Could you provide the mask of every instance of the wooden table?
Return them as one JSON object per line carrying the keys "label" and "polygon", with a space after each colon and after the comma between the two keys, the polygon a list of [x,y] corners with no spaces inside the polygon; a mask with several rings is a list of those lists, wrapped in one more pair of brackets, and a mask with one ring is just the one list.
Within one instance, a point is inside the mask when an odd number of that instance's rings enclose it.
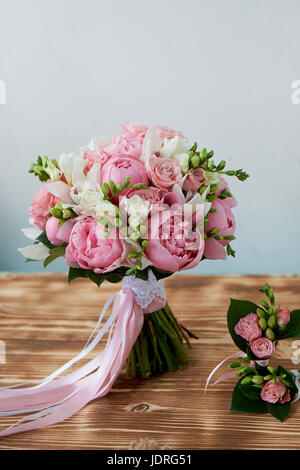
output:
{"label": "wooden table", "polygon": [[[200,338],[192,340],[193,348],[189,352],[190,363],[182,370],[146,380],[127,378],[123,372],[108,395],[89,404],[66,422],[36,431],[11,436],[0,439],[0,449],[222,449],[300,449],[300,404],[293,406],[290,419],[281,424],[269,415],[228,414],[233,380],[226,381],[212,389],[204,396],[203,391],[206,379],[211,369],[221,360],[236,350],[226,329],[226,313],[230,297],[257,301],[259,294],[257,290],[266,280],[274,287],[278,303],[293,309],[300,306],[300,276],[265,277],[261,276],[187,276],[176,275],[165,281],[168,301],[180,320]],[[6,342],[7,363],[0,365],[0,386],[43,378],[79,352],[95,325],[100,311],[106,299],[118,290],[119,286],[106,283],[99,289],[87,280],[77,280],[68,285],[64,274],[43,274],[31,275],[5,274],[0,277],[0,339]],[[288,368],[295,368],[290,359],[292,351],[292,341],[284,341],[279,345],[274,361]],[[15,422],[13,418],[0,418],[1,425],[6,426]]]}

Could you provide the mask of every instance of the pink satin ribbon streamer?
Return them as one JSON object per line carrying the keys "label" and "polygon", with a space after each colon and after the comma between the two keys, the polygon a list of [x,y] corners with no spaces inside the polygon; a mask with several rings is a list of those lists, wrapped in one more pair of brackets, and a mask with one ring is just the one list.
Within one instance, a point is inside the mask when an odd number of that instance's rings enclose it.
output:
{"label": "pink satin ribbon streamer", "polygon": [[[130,289],[125,288],[107,301],[102,311],[96,328],[99,326],[109,307],[113,303],[112,312],[98,334],[92,339],[95,329],[84,349],[72,360],[67,363],[37,385],[24,388],[17,388],[23,384],[12,387],[0,387],[0,417],[31,413],[12,426],[0,432],[0,437],[20,432],[36,429],[60,422],[70,417],[91,401],[107,394],[120,372],[141,330],[144,319],[143,309],[135,302],[134,295]],[[109,337],[105,348],[93,359],[75,371],[54,381],[52,380],[84,357],[99,343],[104,334],[109,331]]]}
{"label": "pink satin ribbon streamer", "polygon": [[[248,356],[244,353],[240,351],[237,352],[227,357],[219,363],[217,365],[212,371],[209,375],[206,382],[204,390],[204,394],[205,394],[212,378],[219,368],[228,360],[240,357],[246,357]],[[223,381],[229,378],[232,378],[236,376],[236,375],[235,371],[231,371],[224,374],[211,385],[214,386]]]}

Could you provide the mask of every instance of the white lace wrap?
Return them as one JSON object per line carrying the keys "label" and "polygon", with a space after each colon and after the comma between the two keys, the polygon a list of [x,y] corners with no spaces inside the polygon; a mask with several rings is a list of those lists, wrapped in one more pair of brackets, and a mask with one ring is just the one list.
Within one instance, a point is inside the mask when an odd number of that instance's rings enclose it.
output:
{"label": "white lace wrap", "polygon": [[158,281],[152,271],[153,270],[149,270],[148,275],[148,280],[143,280],[133,275],[123,277],[123,288],[128,288],[134,293],[136,303],[143,309],[146,309],[153,301],[157,297],[166,300],[166,296],[164,288],[163,280]]}

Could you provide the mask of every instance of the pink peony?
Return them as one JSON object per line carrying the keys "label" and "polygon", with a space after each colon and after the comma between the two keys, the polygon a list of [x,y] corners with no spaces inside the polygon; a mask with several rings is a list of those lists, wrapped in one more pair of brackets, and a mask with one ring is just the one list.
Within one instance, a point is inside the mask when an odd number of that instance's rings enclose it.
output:
{"label": "pink peony", "polygon": [[30,209],[30,216],[34,219],[34,224],[40,228],[41,230],[45,230],[47,220],[49,216],[49,210],[56,205],[56,203],[60,202],[60,199],[50,194],[43,186],[35,195],[32,203]]}
{"label": "pink peony", "polygon": [[277,378],[275,383],[272,382],[272,380],[268,381],[265,385],[261,392],[261,398],[265,401],[271,403],[276,403],[283,404],[290,401],[290,391],[285,385],[279,378]]}
{"label": "pink peony", "polygon": [[130,176],[130,184],[140,183],[146,186],[150,184],[146,171],[144,164],[141,161],[123,154],[116,157],[109,159],[103,166],[101,172],[101,181],[108,183],[111,179],[115,184],[119,183],[123,185],[126,177]]}
{"label": "pink peony", "polygon": [[81,217],[74,225],[71,232],[68,246],[66,250],[65,261],[68,266],[92,270],[96,273],[110,272],[120,266],[122,261],[123,245],[116,232],[113,228],[108,238],[104,238],[103,233],[104,227],[98,223],[97,219],[90,217]]}
{"label": "pink peony", "polygon": [[251,351],[257,358],[261,359],[265,359],[271,357],[272,353],[274,352],[275,348],[274,344],[268,338],[264,337],[261,337],[254,340],[249,343]]}
{"label": "pink peony", "polygon": [[234,329],[235,333],[243,338],[248,341],[254,340],[260,337],[262,333],[262,331],[258,324],[258,317],[255,313],[251,313],[241,318],[237,324],[236,324]]}
{"label": "pink peony", "polygon": [[63,242],[68,243],[69,239],[75,220],[71,219],[66,220],[61,226],[60,224],[60,220],[52,216],[47,220],[45,230],[46,228],[46,234],[49,241],[53,244],[57,246],[61,245]]}
{"label": "pink peony", "polygon": [[286,309],[279,309],[278,312],[278,324],[281,326],[285,326],[288,322],[289,324],[290,318],[290,310]]}
{"label": "pink peony", "polygon": [[198,229],[192,232],[192,226],[191,222],[184,219],[182,211],[166,210],[151,215],[149,222],[149,232],[148,245],[145,250],[146,255],[156,268],[166,271],[176,272],[182,270],[190,269],[197,265],[201,260],[204,247],[204,241]]}
{"label": "pink peony", "polygon": [[201,168],[196,168],[198,169],[190,169],[188,174],[184,182],[183,186],[183,190],[187,192],[190,191],[197,191],[205,182],[205,177],[203,176],[203,172]]}
{"label": "pink peony", "polygon": [[[218,198],[212,204],[212,208],[216,210],[216,212],[208,212],[208,224],[205,228],[206,233],[209,233],[213,228],[218,228],[221,230],[216,234],[219,236],[233,236],[235,232],[236,226],[235,219],[231,210],[229,206],[228,198],[223,200]],[[229,242],[225,240],[217,240],[213,237],[207,237],[205,244],[204,256],[209,259],[226,259],[226,246]]]}
{"label": "pink peony", "polygon": [[123,135],[117,136],[111,141],[109,145],[105,147],[102,151],[110,157],[115,157],[121,155],[125,155],[139,159],[142,153],[143,141],[143,137],[137,134],[133,133],[126,133]]}
{"label": "pink peony", "polygon": [[[121,125],[122,131],[125,134],[129,133],[134,134],[140,136],[144,138],[149,126],[136,123],[137,122],[127,122]],[[165,138],[170,139],[176,136],[184,137],[184,136],[181,131],[177,131],[167,126],[157,126],[158,125],[155,126],[159,135],[161,139]]]}
{"label": "pink peony", "polygon": [[150,160],[150,165],[149,176],[155,186],[161,189],[166,190],[171,190],[175,183],[178,183],[182,178],[182,174],[181,169],[178,162],[171,158],[162,158],[152,157]]}

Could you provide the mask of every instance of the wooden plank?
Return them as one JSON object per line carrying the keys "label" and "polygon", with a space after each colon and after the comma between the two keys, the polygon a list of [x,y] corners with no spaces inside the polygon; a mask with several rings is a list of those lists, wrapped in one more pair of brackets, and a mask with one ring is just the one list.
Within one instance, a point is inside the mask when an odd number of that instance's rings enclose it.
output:
{"label": "wooden plank", "polygon": [[[270,416],[235,414],[231,416],[228,412],[233,382],[229,380],[203,394],[206,377],[216,364],[236,350],[226,329],[226,313],[230,297],[256,301],[260,293],[256,291],[267,280],[274,288],[279,304],[293,309],[300,307],[299,276],[183,276],[177,275],[165,280],[168,301],[180,320],[199,336],[199,340],[192,340],[193,348],[189,353],[190,362],[184,369],[147,380],[127,378],[123,372],[108,395],[91,403],[66,422],[37,431],[12,436],[0,439],[0,449],[132,449],[136,448],[167,449],[298,449],[300,445],[300,404],[293,406],[291,416],[285,423],[280,423]],[[87,280],[76,280],[71,285],[67,284],[65,274],[42,274],[33,275],[9,274],[0,276],[0,339],[6,342],[7,364],[0,364],[0,386],[36,379],[41,379],[80,351],[96,323],[100,311],[106,299],[118,290],[119,285],[105,284],[99,289]],[[281,342],[274,358],[274,364],[279,362],[287,368],[293,368],[290,358],[292,352],[291,341]],[[8,418],[0,418],[1,428],[11,424],[16,420]]]}

